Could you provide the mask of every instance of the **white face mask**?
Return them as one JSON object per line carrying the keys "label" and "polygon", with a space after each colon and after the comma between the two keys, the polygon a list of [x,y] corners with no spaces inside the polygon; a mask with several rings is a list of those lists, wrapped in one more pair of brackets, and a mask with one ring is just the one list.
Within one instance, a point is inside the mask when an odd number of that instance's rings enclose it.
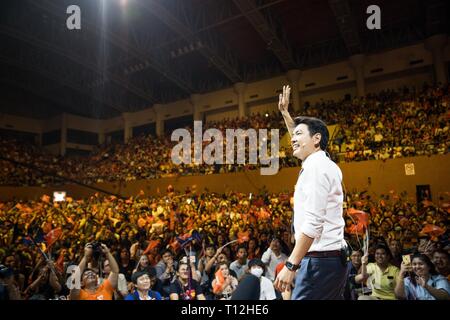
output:
{"label": "white face mask", "polygon": [[253,267],[255,268],[251,268],[250,272],[254,275],[259,278],[261,277],[263,273],[263,269],[259,267]]}

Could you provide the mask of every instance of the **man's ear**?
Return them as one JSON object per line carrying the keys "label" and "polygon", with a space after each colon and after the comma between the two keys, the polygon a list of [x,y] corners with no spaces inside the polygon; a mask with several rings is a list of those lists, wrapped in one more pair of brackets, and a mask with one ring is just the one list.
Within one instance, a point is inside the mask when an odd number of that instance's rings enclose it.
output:
{"label": "man's ear", "polygon": [[321,134],[320,133],[316,133],[313,138],[314,142],[314,145],[316,148],[320,146],[321,136]]}

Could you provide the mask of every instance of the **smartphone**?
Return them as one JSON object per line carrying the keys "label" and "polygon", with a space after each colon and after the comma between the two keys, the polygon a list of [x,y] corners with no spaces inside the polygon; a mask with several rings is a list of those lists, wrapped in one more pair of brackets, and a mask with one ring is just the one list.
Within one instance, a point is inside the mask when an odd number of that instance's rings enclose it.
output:
{"label": "smartphone", "polygon": [[190,261],[191,263],[195,263],[196,262],[196,258],[193,254],[191,257],[190,255]]}
{"label": "smartphone", "polygon": [[411,265],[411,255],[403,255],[402,258],[403,263],[408,266]]}

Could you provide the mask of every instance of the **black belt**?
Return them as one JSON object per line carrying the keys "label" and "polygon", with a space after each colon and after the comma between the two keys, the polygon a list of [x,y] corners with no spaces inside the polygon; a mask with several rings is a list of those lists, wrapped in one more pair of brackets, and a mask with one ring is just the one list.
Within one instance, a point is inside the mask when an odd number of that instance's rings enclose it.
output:
{"label": "black belt", "polygon": [[333,250],[331,251],[313,251],[309,252],[304,256],[309,257],[340,257],[342,253],[341,254],[341,250]]}

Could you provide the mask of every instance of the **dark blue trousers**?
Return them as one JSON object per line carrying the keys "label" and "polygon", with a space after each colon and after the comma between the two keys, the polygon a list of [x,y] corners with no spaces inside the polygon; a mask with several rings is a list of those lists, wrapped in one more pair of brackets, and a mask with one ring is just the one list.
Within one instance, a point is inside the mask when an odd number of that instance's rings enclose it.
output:
{"label": "dark blue trousers", "polygon": [[344,298],[343,293],[345,288],[347,269],[340,257],[304,257],[301,262],[301,266],[296,275],[295,286],[291,298],[293,300],[343,300]]}

